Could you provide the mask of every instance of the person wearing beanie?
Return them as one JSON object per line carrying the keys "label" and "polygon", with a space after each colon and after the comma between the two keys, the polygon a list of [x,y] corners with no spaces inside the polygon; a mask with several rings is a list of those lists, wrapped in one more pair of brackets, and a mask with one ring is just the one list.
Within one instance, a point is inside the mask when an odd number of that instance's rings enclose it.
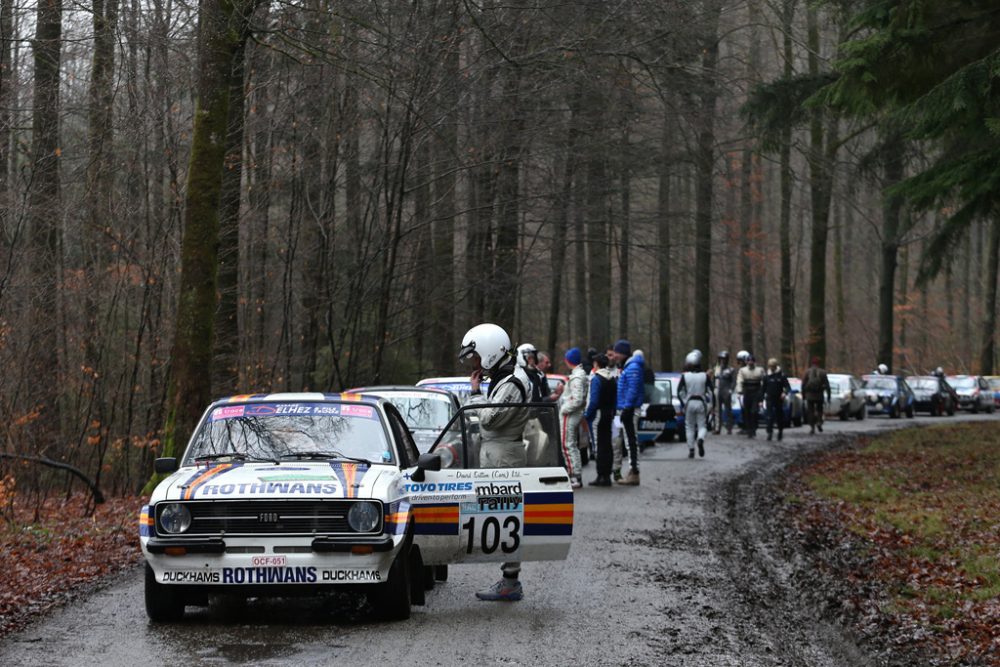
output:
{"label": "person wearing beanie", "polygon": [[612,423],[615,418],[617,397],[616,390],[617,380],[606,354],[596,354],[593,361],[588,401],[584,416],[596,437],[597,449],[596,462],[597,476],[589,485],[607,487],[612,486],[613,462],[614,456],[612,450]]}
{"label": "person wearing beanie", "polygon": [[618,483],[630,486],[639,485],[637,429],[637,412],[644,402],[644,372],[645,360],[641,350],[632,351],[632,346],[627,339],[619,339],[613,346],[614,353],[619,363],[623,365],[617,388],[617,407],[622,430],[628,445],[630,464],[630,470],[627,476]]}
{"label": "person wearing beanie", "polygon": [[777,425],[777,438],[780,442],[783,438],[784,416],[784,398],[791,394],[791,388],[788,380],[778,364],[777,358],[769,358],[767,365],[767,372],[764,379],[763,390],[766,412],[767,439],[772,441],[774,426]]}
{"label": "person wearing beanie", "polygon": [[587,402],[588,384],[587,373],[581,365],[582,354],[579,348],[575,347],[568,350],[564,356],[565,363],[570,371],[566,388],[562,394],[560,405],[561,442],[564,462],[573,488],[580,488],[582,484],[582,466],[579,448],[579,432],[584,410]]}

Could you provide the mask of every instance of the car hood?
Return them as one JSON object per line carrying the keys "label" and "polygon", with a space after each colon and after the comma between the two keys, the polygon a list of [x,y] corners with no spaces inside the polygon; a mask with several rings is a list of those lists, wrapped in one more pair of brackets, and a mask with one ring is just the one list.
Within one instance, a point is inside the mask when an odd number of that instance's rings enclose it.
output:
{"label": "car hood", "polygon": [[163,500],[304,499],[372,498],[384,492],[385,482],[379,482],[380,478],[391,478],[386,473],[394,470],[395,466],[382,464],[372,465],[343,461],[323,461],[319,462],[284,462],[280,464],[242,462],[212,463],[181,468],[159,484],[151,497],[151,504]]}

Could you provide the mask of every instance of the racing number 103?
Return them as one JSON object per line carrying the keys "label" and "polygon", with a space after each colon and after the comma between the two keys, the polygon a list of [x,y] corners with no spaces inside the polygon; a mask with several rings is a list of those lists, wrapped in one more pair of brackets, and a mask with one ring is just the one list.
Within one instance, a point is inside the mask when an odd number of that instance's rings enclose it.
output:
{"label": "racing number 103", "polygon": [[[520,542],[519,532],[521,525],[520,519],[516,516],[510,515],[503,520],[502,527],[499,519],[494,516],[489,516],[482,521],[478,531],[481,551],[485,554],[492,554],[499,548],[505,553],[512,553],[518,549]],[[476,517],[472,515],[467,522],[462,525],[462,529],[468,531],[467,548],[466,550],[470,555],[473,551],[477,530],[476,523]],[[501,540],[501,531],[505,532]]]}

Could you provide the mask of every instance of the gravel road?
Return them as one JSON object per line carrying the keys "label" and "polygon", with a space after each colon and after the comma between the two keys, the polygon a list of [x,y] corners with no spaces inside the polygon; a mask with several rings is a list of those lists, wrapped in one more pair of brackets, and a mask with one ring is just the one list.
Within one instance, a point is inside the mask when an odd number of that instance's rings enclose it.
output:
{"label": "gravel road", "polygon": [[[525,564],[522,576],[526,597],[519,603],[478,603],[473,591],[495,580],[499,568],[491,565],[452,566],[448,583],[439,583],[407,623],[374,623],[355,610],[352,601],[292,599],[222,604],[188,613],[183,623],[165,626],[148,624],[143,607],[142,571],[138,569],[0,642],[0,665],[38,666],[278,665],[386,664],[427,665],[641,665],[840,666],[884,664],[885,659],[856,646],[849,634],[800,601],[796,588],[805,585],[779,555],[768,520],[765,490],[769,479],[797,456],[842,442],[845,436],[942,421],[923,417],[914,420],[874,418],[861,422],[829,422],[825,433],[810,436],[805,428],[788,430],[782,443],[723,436],[708,440],[706,458],[689,460],[684,443],[660,444],[643,453],[641,487],[585,488],[577,493],[574,540],[568,561]],[[965,416],[951,419],[994,419],[986,416]]]}

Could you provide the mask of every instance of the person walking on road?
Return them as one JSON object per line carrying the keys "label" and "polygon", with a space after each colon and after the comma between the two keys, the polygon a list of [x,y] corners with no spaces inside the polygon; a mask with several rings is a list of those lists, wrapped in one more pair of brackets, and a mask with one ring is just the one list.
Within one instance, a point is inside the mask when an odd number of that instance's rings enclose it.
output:
{"label": "person walking on road", "polygon": [[582,354],[579,348],[573,347],[565,353],[564,360],[570,371],[566,389],[562,393],[560,409],[560,418],[562,449],[567,471],[573,488],[582,488],[582,466],[579,445],[579,430],[587,400],[588,387],[587,374],[581,365]]}
{"label": "person walking on road", "polygon": [[760,402],[761,404],[764,375],[764,370],[756,365],[754,356],[747,352],[746,364],[739,372],[737,376],[737,394],[742,398],[742,412],[743,422],[749,438],[755,438],[758,425]]}
{"label": "person walking on road", "polygon": [[718,361],[714,369],[712,379],[716,394],[716,413],[715,434],[720,434],[723,426],[727,429],[727,434],[731,434],[733,426],[732,401],[732,394],[735,386],[736,374],[734,370],[729,364],[729,352],[724,350],[718,354]]}
{"label": "person walking on road", "polygon": [[820,367],[820,357],[813,356],[810,365],[802,379],[802,389],[803,397],[806,402],[808,422],[810,426],[810,434],[823,431],[824,397],[828,403],[831,399],[831,389],[826,370]]}
{"label": "person walking on road", "polygon": [[[495,407],[478,410],[480,433],[480,456],[482,468],[508,468],[525,467],[527,463],[523,432],[529,416],[529,409],[518,406],[527,402],[531,395],[531,382],[524,369],[511,354],[511,341],[505,330],[494,324],[484,323],[470,329],[463,338],[459,356],[460,362],[470,370],[470,404],[510,404],[510,407]],[[476,593],[478,599],[492,601],[516,601],[523,598],[523,589],[519,580],[520,562],[504,562],[501,567],[502,578],[492,586]],[[480,383],[485,377],[490,379],[488,394],[483,397]]]}
{"label": "person walking on road", "polygon": [[685,369],[678,386],[678,397],[685,407],[685,421],[686,437],[689,449],[688,458],[694,458],[696,443],[699,457],[704,457],[704,443],[707,433],[708,397],[710,382],[707,374],[702,369],[702,353],[697,349],[688,354],[685,360]]}
{"label": "person walking on road", "polygon": [[615,418],[617,399],[617,379],[609,364],[607,354],[597,354],[594,360],[594,371],[591,377],[588,403],[584,416],[596,436],[597,448],[596,464],[598,477],[589,484],[595,486],[611,486],[613,470],[612,435],[612,423]]}
{"label": "person walking on road", "polygon": [[[624,434],[621,427],[621,421],[616,415],[610,426],[611,434],[613,470],[612,475],[615,482],[619,482],[623,479],[621,471],[624,456],[625,442]],[[608,361],[608,370],[616,383],[616,392],[618,381],[621,375],[622,368],[614,349],[614,344],[608,346],[605,355]]]}
{"label": "person walking on road", "polygon": [[772,440],[774,427],[777,424],[777,440],[781,441],[783,437],[784,417],[784,398],[791,393],[791,388],[787,377],[783,372],[775,358],[769,358],[768,363],[768,368],[763,385],[763,391],[766,409],[767,441]]}
{"label": "person walking on road", "polygon": [[614,352],[619,363],[623,365],[617,388],[617,407],[622,430],[627,441],[630,464],[629,474],[618,483],[624,485],[634,486],[640,483],[638,460],[637,427],[637,411],[644,403],[644,356],[641,350],[636,350],[633,354],[630,342],[625,339],[619,339],[614,346]]}

